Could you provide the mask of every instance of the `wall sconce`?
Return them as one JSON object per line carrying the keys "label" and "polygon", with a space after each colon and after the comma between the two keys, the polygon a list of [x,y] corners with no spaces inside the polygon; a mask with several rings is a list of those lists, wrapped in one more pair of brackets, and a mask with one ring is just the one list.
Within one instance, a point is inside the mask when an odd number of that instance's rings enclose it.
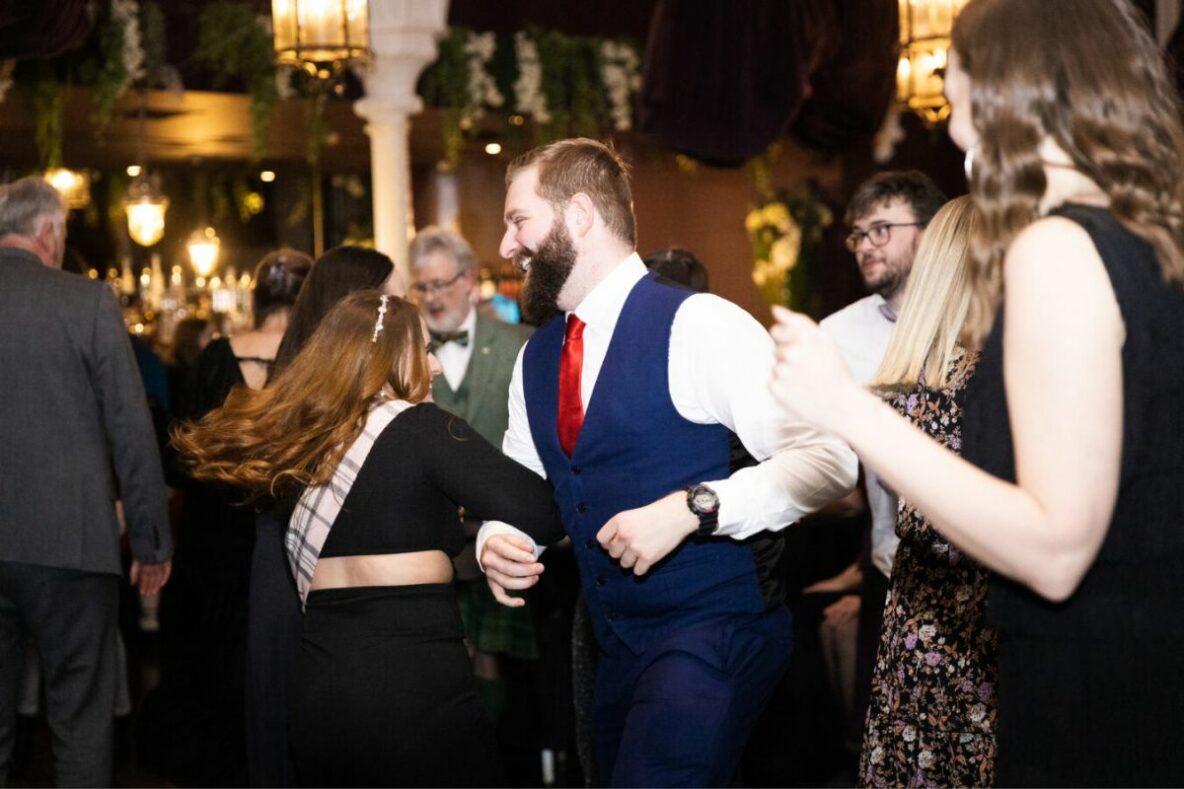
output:
{"label": "wall sconce", "polygon": [[187,243],[187,249],[193,269],[198,277],[205,278],[210,276],[217,266],[220,249],[220,241],[212,227],[207,227],[202,230],[195,230]]}

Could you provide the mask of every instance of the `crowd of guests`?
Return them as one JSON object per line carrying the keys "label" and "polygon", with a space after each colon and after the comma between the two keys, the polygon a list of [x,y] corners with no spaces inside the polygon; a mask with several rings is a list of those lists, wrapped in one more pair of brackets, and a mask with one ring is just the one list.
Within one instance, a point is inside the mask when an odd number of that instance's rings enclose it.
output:
{"label": "crowd of guests", "polygon": [[[522,313],[535,328],[500,323],[477,303],[475,253],[457,232],[424,228],[410,246],[410,284],[381,252],[341,246],[315,260],[290,249],[267,254],[256,267],[251,329],[215,339],[200,321],[178,327],[174,371],[161,391],[173,420],[164,443],[111,290],[63,271],[65,204],[36,178],[0,187],[0,365],[11,372],[0,385],[0,784],[9,778],[16,704],[30,642],[39,658],[59,784],[109,784],[117,668],[116,619],[121,530],[128,536],[130,579],[147,601],[160,593],[161,683],[144,702],[145,752],[156,772],[182,785],[496,785],[506,780],[496,727],[535,668],[543,633],[530,608],[557,552],[570,557],[579,581],[570,640],[578,755],[588,785],[743,785],[742,755],[791,660],[793,631],[782,569],[785,527],[840,503],[869,512],[866,550],[847,569],[804,590],[833,596],[818,634],[836,697],[847,710],[859,786],[1169,785],[1181,782],[1178,656],[1184,637],[1170,610],[1184,589],[1184,206],[1181,107],[1153,41],[1126,0],[971,0],[957,18],[946,78],[951,138],[965,150],[969,195],[950,200],[920,171],[878,173],[857,189],[846,210],[847,242],[870,294],[819,323],[778,308],[773,331],[709,291],[706,268],[682,249],[639,257],[628,168],[611,146],[588,139],[561,140],[521,155],[507,169],[502,255],[523,270]],[[178,491],[170,528],[164,481]]]}

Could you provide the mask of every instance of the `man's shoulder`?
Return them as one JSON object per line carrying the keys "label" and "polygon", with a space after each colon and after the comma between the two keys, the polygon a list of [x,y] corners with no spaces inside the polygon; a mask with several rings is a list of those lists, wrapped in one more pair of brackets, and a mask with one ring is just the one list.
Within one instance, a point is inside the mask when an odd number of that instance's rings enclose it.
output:
{"label": "man's shoulder", "polygon": [[876,294],[872,294],[854,302],[829,315],[820,322],[820,327],[829,334],[845,334],[869,328],[879,329],[890,324],[880,311],[880,306],[885,303],[883,297]]}
{"label": "man's shoulder", "polygon": [[501,345],[512,347],[515,351],[529,339],[533,332],[533,328],[523,325],[506,323],[499,320],[477,315],[477,333],[487,336],[492,344]]}
{"label": "man's shoulder", "polygon": [[45,266],[29,253],[19,250],[0,248],[0,265],[3,269],[3,277],[9,286],[4,289],[15,295],[12,285],[21,290],[21,298],[36,298],[40,295],[50,296],[49,302],[64,307],[68,306],[76,308],[81,304],[92,305],[102,297],[106,284],[86,277]]}

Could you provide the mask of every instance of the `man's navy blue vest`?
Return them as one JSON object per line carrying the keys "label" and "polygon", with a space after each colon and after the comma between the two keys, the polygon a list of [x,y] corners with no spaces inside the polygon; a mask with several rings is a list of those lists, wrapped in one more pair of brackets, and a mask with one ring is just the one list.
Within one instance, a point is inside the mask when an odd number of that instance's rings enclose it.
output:
{"label": "man's navy blue vest", "polygon": [[614,514],[636,508],[700,482],[729,476],[729,432],[724,426],[695,424],[680,416],[671,400],[668,376],[670,335],[675,312],[693,292],[668,286],[647,275],[633,288],[623,308],[596,383],[572,458],[568,458],[560,447],[557,428],[559,366],[566,324],[562,314],[535,332],[524,353],[523,380],[530,430],[575,550],[585,598],[601,648],[614,653],[622,643],[637,654],[649,643],[679,629],[728,616],[757,614],[766,610],[750,549],[728,538],[689,538],[645,575],[638,578],[611,558],[595,539],[598,531]]}

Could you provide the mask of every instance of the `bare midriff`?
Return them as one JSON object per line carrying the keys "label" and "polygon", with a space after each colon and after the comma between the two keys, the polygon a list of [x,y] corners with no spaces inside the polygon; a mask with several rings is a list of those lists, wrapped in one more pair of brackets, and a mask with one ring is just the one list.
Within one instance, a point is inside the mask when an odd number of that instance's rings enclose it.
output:
{"label": "bare midriff", "polygon": [[398,586],[450,582],[453,577],[453,563],[442,550],[417,551],[418,552],[321,558],[318,562],[311,586],[311,590],[379,586]]}

